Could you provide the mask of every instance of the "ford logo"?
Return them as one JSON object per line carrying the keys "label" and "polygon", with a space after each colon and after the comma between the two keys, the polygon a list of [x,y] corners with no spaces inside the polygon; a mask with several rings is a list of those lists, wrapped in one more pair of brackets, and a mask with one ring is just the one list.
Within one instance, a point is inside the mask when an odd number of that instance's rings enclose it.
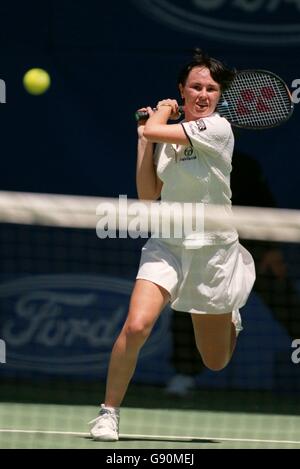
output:
{"label": "ford logo", "polygon": [[[49,374],[86,375],[98,375],[106,370],[113,343],[119,333],[126,318],[133,282],[119,278],[96,275],[58,274],[60,275],[38,275],[23,277],[19,279],[2,282],[0,286],[1,320],[0,338],[6,343],[6,364],[1,368],[1,372],[19,370]],[[160,347],[164,346],[168,325],[168,315],[162,314],[141,354],[141,358],[147,359],[161,353]]]}
{"label": "ford logo", "polygon": [[263,45],[287,45],[300,44],[300,21],[295,23],[295,18],[299,17],[300,9],[300,0],[192,0],[183,2],[178,0],[132,0],[137,7],[153,17],[174,29],[218,40],[244,44]]}

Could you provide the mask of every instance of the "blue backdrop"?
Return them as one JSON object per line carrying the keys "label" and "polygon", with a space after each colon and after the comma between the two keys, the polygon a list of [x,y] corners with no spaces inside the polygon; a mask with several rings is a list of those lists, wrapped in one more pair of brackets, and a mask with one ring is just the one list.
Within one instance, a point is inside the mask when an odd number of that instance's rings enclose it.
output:
{"label": "blue backdrop", "polygon": [[[100,2],[96,0],[30,0],[26,2],[12,1],[0,4],[1,29],[0,34],[1,68],[0,78],[6,82],[7,104],[0,104],[1,120],[1,153],[0,190],[5,190],[111,196],[122,194],[135,197],[136,126],[133,115],[137,107],[155,105],[160,98],[171,97],[179,98],[176,86],[177,73],[182,64],[190,59],[192,47],[200,47],[238,69],[253,68],[268,69],[280,75],[292,89],[293,80],[300,79],[300,0],[196,0],[192,1],[138,0]],[[299,208],[300,197],[299,180],[299,110],[296,104],[292,120],[280,128],[262,131],[239,131],[237,138],[237,147],[253,156],[260,164],[279,207]],[[265,355],[255,376],[242,377],[243,358],[254,351],[250,320],[250,334],[244,345],[248,352],[237,357],[232,369],[222,374],[218,385],[259,386],[269,388],[273,386],[272,369],[264,373],[270,356]],[[49,71],[52,79],[51,89],[44,96],[34,97],[27,94],[22,85],[23,74],[32,67],[41,67]],[[27,331],[31,322],[16,322],[19,317],[16,309],[23,297],[9,296],[6,280],[2,285],[1,297],[5,298],[6,314],[14,308],[14,323],[4,324],[13,344]],[[73,295],[67,301],[52,278],[47,278],[47,304],[65,304],[61,321],[64,326],[69,320]],[[273,322],[267,309],[261,306],[262,316],[270,326],[260,344],[266,344],[266,338],[271,337],[270,328],[275,327],[283,345],[289,340],[283,330]],[[82,363],[91,361],[91,336],[88,331],[76,344],[83,349]],[[99,293],[84,291],[81,307],[87,301],[86,315]],[[37,349],[37,339],[33,349],[22,349],[28,358],[27,371],[33,355],[43,354],[46,350]],[[44,295],[31,299],[39,312],[46,299]],[[85,324],[88,330],[95,322],[95,309],[91,308],[91,316]],[[60,351],[57,347],[58,361],[46,365],[51,374],[51,365],[58,373]],[[158,356],[168,356],[168,336],[162,350],[158,349]],[[40,329],[38,336],[43,347],[47,336],[45,329]],[[79,295],[83,288],[74,277],[72,287]],[[164,335],[168,329],[168,312],[161,326]],[[40,284],[39,276],[30,285],[28,294]],[[215,380],[209,374],[201,377],[205,384]],[[20,356],[14,349],[13,371]],[[116,304],[103,309],[103,320],[110,320],[104,315]],[[91,362],[90,374],[96,373],[96,362]],[[255,297],[247,307],[257,310]],[[25,317],[32,309],[22,303]],[[117,267],[110,274],[117,278],[121,275]],[[100,297],[102,307],[107,298],[106,292]],[[171,373],[171,369],[166,361],[165,374]],[[42,355],[36,371],[41,372]],[[112,343],[105,342],[106,354]],[[122,307],[129,299],[119,300]],[[62,336],[57,343],[62,344],[66,338]],[[114,332],[108,336],[113,340]]]}
{"label": "blue backdrop", "polygon": [[[135,195],[135,124],[132,113],[140,106],[156,104],[157,100],[167,96],[178,97],[176,86],[177,73],[183,62],[190,58],[190,49],[199,46],[237,68],[262,68],[271,70],[283,77],[290,87],[294,79],[300,78],[299,38],[300,34],[300,1],[252,0],[197,0],[185,2],[156,0],[139,2],[132,0],[113,2],[58,0],[21,2],[14,0],[0,6],[1,24],[1,61],[0,78],[7,82],[7,104],[1,106],[1,135],[2,167],[0,185],[1,189],[102,195],[107,196],[122,194]],[[298,153],[299,112],[297,106],[294,115],[289,123],[277,129],[260,132],[240,132],[237,145],[260,160],[279,205],[292,208],[299,207],[298,171],[300,167]],[[44,97],[31,97],[22,87],[22,77],[25,71],[34,66],[44,67],[51,73],[53,87]]]}

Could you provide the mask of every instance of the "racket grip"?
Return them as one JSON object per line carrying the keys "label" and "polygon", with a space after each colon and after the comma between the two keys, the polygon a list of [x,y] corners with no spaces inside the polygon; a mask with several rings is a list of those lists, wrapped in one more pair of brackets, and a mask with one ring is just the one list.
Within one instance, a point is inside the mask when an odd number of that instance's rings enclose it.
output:
{"label": "racket grip", "polygon": [[135,117],[136,121],[145,120],[147,120],[149,117],[149,113],[146,111],[138,111],[135,113]]}
{"label": "racket grip", "polygon": [[[147,120],[149,117],[149,115],[147,111],[138,111],[135,113],[135,117],[136,121],[145,120]],[[184,113],[183,108],[184,107],[180,106],[178,107],[178,111],[180,115]],[[153,111],[156,111],[157,109],[158,108],[154,108]]]}

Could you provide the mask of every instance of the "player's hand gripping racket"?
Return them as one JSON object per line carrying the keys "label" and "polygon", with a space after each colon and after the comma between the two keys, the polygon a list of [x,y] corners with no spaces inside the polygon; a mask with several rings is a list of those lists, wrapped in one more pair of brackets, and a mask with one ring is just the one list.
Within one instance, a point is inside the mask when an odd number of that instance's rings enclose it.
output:
{"label": "player's hand gripping racket", "polygon": [[[287,86],[281,78],[271,72],[263,70],[244,70],[237,73],[229,88],[223,92],[216,110],[221,116],[225,118],[234,126],[247,129],[260,129],[276,127],[289,119],[293,112],[293,105],[290,93]],[[146,119],[149,117],[147,112],[138,112],[135,115],[137,120]],[[180,106],[179,110],[182,114],[184,109]]]}

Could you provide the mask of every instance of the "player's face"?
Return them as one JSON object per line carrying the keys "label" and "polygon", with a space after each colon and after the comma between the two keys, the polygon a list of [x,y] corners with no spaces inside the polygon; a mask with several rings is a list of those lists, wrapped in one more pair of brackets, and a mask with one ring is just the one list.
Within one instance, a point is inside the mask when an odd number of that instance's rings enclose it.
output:
{"label": "player's face", "polygon": [[182,98],[184,98],[185,102],[184,107],[186,120],[194,120],[211,115],[215,110],[221,95],[221,86],[211,76],[209,69],[200,66],[192,69],[189,74],[186,82],[184,86],[180,85],[180,90]]}

